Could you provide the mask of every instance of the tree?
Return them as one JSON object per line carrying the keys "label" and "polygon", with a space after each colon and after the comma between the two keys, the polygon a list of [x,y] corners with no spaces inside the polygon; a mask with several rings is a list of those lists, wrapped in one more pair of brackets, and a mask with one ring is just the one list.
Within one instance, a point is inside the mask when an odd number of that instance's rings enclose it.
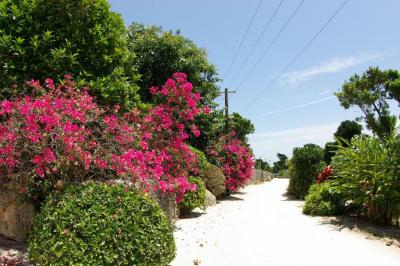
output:
{"label": "tree", "polygon": [[259,158],[261,159],[256,159],[255,162],[255,169],[257,169],[267,171],[271,171],[271,168],[268,162],[263,160],[263,159]]}
{"label": "tree", "polygon": [[[350,142],[353,137],[357,135],[361,135],[362,129],[362,125],[361,125],[355,121],[346,120],[341,122],[341,123],[334,134],[335,139],[336,138],[340,140],[339,141],[343,140],[346,141],[342,143],[342,145],[346,145]],[[324,155],[324,161],[328,166],[331,162],[332,158],[335,154],[338,149],[339,143],[336,141],[332,142],[328,142],[325,144]]]}
{"label": "tree", "polygon": [[356,135],[361,135],[362,127],[362,125],[361,125],[355,121],[346,120],[342,122],[341,123],[334,134],[335,137],[337,138],[341,138],[346,140],[349,141]]}
{"label": "tree", "polygon": [[212,144],[215,140],[219,139],[224,132],[224,125],[225,117],[222,110],[212,110],[208,115],[204,114],[200,114],[196,116],[195,121],[196,124],[201,133],[197,138],[191,135],[189,141],[190,145],[204,152],[205,152],[207,147]]}
{"label": "tree", "polygon": [[346,109],[350,108],[352,106],[358,106],[365,115],[361,117],[366,123],[368,128],[372,130],[382,141],[393,133],[396,123],[396,117],[390,114],[389,110],[389,106],[387,101],[393,99],[399,101],[400,81],[400,74],[398,71],[392,70],[381,71],[378,67],[371,67],[361,76],[356,74],[350,77],[350,79],[344,83],[341,90],[336,94],[342,106]]}
{"label": "tree", "polygon": [[250,134],[254,133],[255,129],[254,126],[250,120],[243,117],[238,113],[234,113],[231,115],[230,120],[230,125],[229,123],[230,130],[232,130],[236,133],[236,137],[243,142],[247,143],[247,135]]}
{"label": "tree", "polygon": [[169,31],[163,31],[161,27],[152,26],[148,27],[141,24],[134,23],[129,27],[128,34],[128,40],[129,50],[137,55],[134,62],[141,76],[139,83],[141,89],[140,92],[143,102],[150,102],[148,89],[153,86],[158,86],[162,85],[165,79],[171,76],[172,73],[179,72],[185,72],[188,76],[188,81],[192,83],[195,91],[200,93],[202,97],[201,104],[213,106],[213,101],[218,95],[219,89],[216,83],[220,80],[217,75],[216,67],[208,62],[206,51],[200,48],[190,40],[180,35],[180,33],[173,33]]}
{"label": "tree", "polygon": [[335,140],[334,142],[328,142],[325,144],[324,151],[324,160],[327,165],[329,165],[331,162],[333,157],[338,149],[338,144]]}
{"label": "tree", "polygon": [[88,83],[97,90],[91,92],[102,102],[108,104],[121,104],[128,107],[134,106],[139,100],[136,82],[138,77],[134,67],[134,54],[128,51],[125,33],[126,29],[123,21],[119,14],[110,11],[110,6],[106,0],[1,0],[0,5],[0,84],[1,98],[7,98],[14,94],[22,94],[26,91],[16,90],[22,84],[31,79],[41,80],[50,77],[56,80],[62,79],[66,73],[81,78],[80,84]]}
{"label": "tree", "polygon": [[286,160],[287,162],[288,158],[285,154],[277,153],[278,161],[274,162],[273,164],[272,171],[273,173],[277,173],[282,170],[288,169],[287,165],[286,164]]}

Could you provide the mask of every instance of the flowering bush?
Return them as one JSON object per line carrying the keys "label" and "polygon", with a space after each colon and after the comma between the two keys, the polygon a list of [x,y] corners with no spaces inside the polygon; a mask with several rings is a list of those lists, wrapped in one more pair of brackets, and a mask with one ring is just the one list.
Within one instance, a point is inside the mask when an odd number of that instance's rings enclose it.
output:
{"label": "flowering bush", "polygon": [[205,207],[206,193],[206,188],[203,180],[199,177],[190,176],[188,179],[189,182],[196,185],[196,191],[186,193],[183,199],[178,205],[181,214],[185,214],[188,213],[194,209],[198,207],[203,210],[205,210],[206,206]]}
{"label": "flowering bush", "polygon": [[15,99],[2,101],[0,107],[0,173],[2,181],[18,185],[19,189],[23,192],[37,184],[46,183],[54,186],[62,181],[80,181],[103,178],[122,178],[131,180],[146,190],[153,189],[176,194],[179,202],[187,190],[194,190],[195,186],[187,181],[189,171],[196,171],[196,157],[184,141],[189,138],[187,127],[197,137],[200,133],[193,121],[196,115],[203,111],[196,107],[201,95],[192,92],[192,85],[186,81],[186,74],[177,73],[160,88],[153,87],[149,90],[157,98],[159,103],[145,112],[136,109],[124,114],[119,114],[119,106],[115,106],[112,110],[106,110],[98,106],[86,88],[78,89],[68,74],[64,83],[56,86],[52,79],[46,79],[44,86],[33,80],[27,83],[35,90],[33,95]]}
{"label": "flowering bush", "polygon": [[333,175],[333,170],[331,166],[329,165],[327,166],[326,166],[322,172],[317,176],[317,184],[319,184],[325,182],[329,177]]}
{"label": "flowering bush", "polygon": [[225,182],[226,188],[231,191],[235,191],[244,186],[247,182],[253,175],[254,159],[251,152],[249,148],[236,138],[234,133],[232,133],[227,135],[220,138],[218,143],[211,145],[208,150],[209,157],[214,157],[217,164],[221,167],[226,179]]}

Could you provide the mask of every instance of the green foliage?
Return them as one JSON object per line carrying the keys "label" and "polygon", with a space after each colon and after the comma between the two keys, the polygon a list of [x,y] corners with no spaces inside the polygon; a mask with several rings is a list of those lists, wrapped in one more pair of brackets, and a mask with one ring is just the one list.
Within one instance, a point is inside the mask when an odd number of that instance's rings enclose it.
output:
{"label": "green foliage", "polygon": [[135,84],[138,77],[133,64],[134,54],[128,52],[125,34],[126,30],[122,18],[116,13],[110,11],[110,6],[106,0],[2,0],[0,4],[0,98],[8,98],[13,94],[25,93],[21,89],[27,80],[34,79],[41,80],[50,77],[56,80],[61,79],[65,73],[81,77],[80,83],[88,83],[97,90],[92,92],[104,103],[109,104],[117,103],[129,107],[135,105],[139,100],[137,92],[138,88]]}
{"label": "green foliage", "polygon": [[235,132],[236,133],[236,137],[243,142],[246,143],[248,142],[247,135],[250,134],[254,133],[255,128],[251,121],[252,120],[247,119],[243,117],[238,113],[234,112],[230,117],[229,126],[229,130],[231,130]]}
{"label": "green foliage", "polygon": [[[225,129],[224,127],[225,123],[225,117],[222,110],[214,110],[208,114],[201,114],[197,115],[195,119],[195,123],[202,134],[196,138],[191,133],[189,141],[191,145],[202,151],[205,151],[207,147],[213,143],[217,139],[222,135]],[[211,161],[213,158],[207,158]]]}
{"label": "green foliage", "polygon": [[204,182],[206,187],[212,194],[218,198],[222,197],[225,194],[226,190],[225,181],[225,177],[221,169],[213,164],[209,163],[205,167],[199,168],[199,175],[202,179]]}
{"label": "green foliage", "polygon": [[185,195],[183,199],[178,205],[180,209],[181,213],[186,213],[198,207],[204,210],[205,209],[206,189],[204,182],[200,177],[194,177],[192,176],[188,178],[188,182],[192,184],[195,184],[197,188],[196,189],[195,191],[188,191]]}
{"label": "green foliage", "polygon": [[[335,139],[338,139],[341,143],[342,141],[342,145],[346,145],[351,142],[351,139],[355,136],[361,135],[362,129],[362,125],[361,125],[355,121],[346,120],[342,122],[341,123],[334,134]],[[324,155],[324,161],[328,166],[331,162],[332,158],[335,154],[338,148],[339,143],[335,141],[333,142],[328,142],[325,144]]]}
{"label": "green foliage", "polygon": [[400,72],[393,70],[382,71],[377,67],[371,67],[361,76],[356,74],[350,77],[349,80],[344,83],[341,90],[336,94],[342,106],[346,109],[350,108],[352,106],[358,106],[364,114],[363,118],[369,128],[382,140],[392,135],[395,129],[396,121],[396,117],[390,114],[389,109],[388,100],[393,99],[399,102],[400,80]]}
{"label": "green foliage", "polygon": [[334,142],[328,142],[325,144],[324,153],[324,160],[327,166],[328,165],[331,163],[332,159],[332,158],[335,154],[338,148],[338,144],[335,140]]}
{"label": "green foliage", "polygon": [[384,143],[376,138],[364,136],[352,139],[351,147],[340,146],[333,160],[333,165],[335,176],[334,182],[336,186],[340,188],[343,194],[356,205],[362,206],[363,214],[367,216],[373,222],[379,224],[388,224],[398,221],[400,217],[400,140],[399,136],[388,138]]}
{"label": "green foliage", "polygon": [[277,153],[278,161],[274,162],[273,164],[272,171],[273,173],[277,173],[282,170],[288,169],[286,163],[288,159],[288,158],[285,154]]}
{"label": "green foliage", "polygon": [[302,199],[306,196],[311,185],[315,182],[318,175],[322,170],[324,166],[323,157],[323,149],[315,144],[307,144],[302,147],[294,148],[293,152],[293,156],[291,160],[290,179],[288,191],[295,196]]}
{"label": "green foliage", "polygon": [[109,186],[105,184],[88,183],[83,185],[70,185],[61,193],[55,194],[49,197],[41,212],[37,217],[29,239],[29,257],[32,262],[42,265],[169,265],[175,255],[175,246],[172,227],[162,211],[154,201],[135,190],[126,191],[123,186]]}
{"label": "green foliage", "polygon": [[265,161],[262,159],[256,159],[255,162],[255,169],[257,169],[271,172],[272,170],[267,161]]}
{"label": "green foliage", "polygon": [[329,216],[336,215],[340,214],[344,212],[345,205],[345,201],[343,195],[341,195],[329,181],[327,181],[320,184],[313,184],[310,188],[308,194],[305,198],[305,203],[302,211],[306,214],[314,216]]}
{"label": "green foliage", "polygon": [[201,151],[193,147],[190,147],[192,152],[194,152],[196,155],[198,162],[198,168],[201,169],[207,167],[207,166],[209,163],[204,153]]}
{"label": "green foliage", "polygon": [[203,104],[213,106],[213,101],[218,95],[219,90],[216,84],[219,80],[217,73],[216,67],[208,62],[206,51],[200,48],[190,40],[182,36],[178,33],[175,34],[169,31],[163,31],[161,27],[152,26],[148,27],[143,25],[134,23],[129,27],[128,34],[129,50],[138,56],[134,62],[141,76],[139,83],[141,96],[144,102],[149,102],[150,100],[148,89],[153,86],[161,86],[174,72],[185,72],[188,76],[188,81],[192,83],[195,91],[201,93]]}
{"label": "green foliage", "polygon": [[341,123],[334,134],[335,137],[340,139],[344,139],[348,141],[351,141],[352,138],[357,135],[361,135],[362,129],[362,125],[361,125],[355,121],[346,120],[342,122]]}

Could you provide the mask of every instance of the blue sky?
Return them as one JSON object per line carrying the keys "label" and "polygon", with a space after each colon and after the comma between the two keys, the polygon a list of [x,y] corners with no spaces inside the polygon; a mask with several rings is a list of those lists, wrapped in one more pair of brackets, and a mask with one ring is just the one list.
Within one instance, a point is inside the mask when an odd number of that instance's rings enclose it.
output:
{"label": "blue sky", "polygon": [[[352,74],[361,73],[371,66],[378,66],[383,69],[391,68],[400,69],[400,21],[397,14],[400,9],[400,0],[350,0],[341,11],[294,64],[278,79],[280,73],[285,67],[319,30],[345,0],[322,1],[318,0],[305,0],[293,18],[250,75],[246,75],[266,49],[295,9],[302,0],[284,0],[241,72],[240,67],[281,0],[267,0],[263,1],[230,72],[225,76],[236,50],[260,0],[243,0],[239,1],[219,0],[186,1],[178,0],[153,0],[139,1],[111,0],[111,6],[114,11],[121,13],[127,25],[133,22],[162,26],[166,30],[180,30],[181,34],[192,40],[208,52],[209,61],[217,66],[222,79],[221,88],[231,85],[230,89],[238,91],[230,100],[230,111],[235,111],[252,120],[257,130],[250,138],[250,142],[257,158],[261,157],[274,161],[276,152],[285,153],[290,156],[293,147],[312,142],[321,145],[331,140],[333,133],[341,121],[357,117],[361,113],[355,108],[344,110],[333,95]],[[393,112],[399,113],[399,108],[393,103]],[[272,86],[268,86],[273,80],[277,80]],[[221,97],[218,102],[224,103]],[[237,72],[237,78],[233,80]]]}

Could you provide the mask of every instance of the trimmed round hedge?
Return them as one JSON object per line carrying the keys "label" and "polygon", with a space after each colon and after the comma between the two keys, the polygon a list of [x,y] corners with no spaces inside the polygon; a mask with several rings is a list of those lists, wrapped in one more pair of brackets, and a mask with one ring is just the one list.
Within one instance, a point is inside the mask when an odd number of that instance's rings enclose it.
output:
{"label": "trimmed round hedge", "polygon": [[303,209],[303,213],[313,216],[328,216],[337,215],[343,213],[345,208],[345,200],[343,196],[327,181],[320,184],[315,184],[311,186],[309,190],[309,194],[305,198],[305,203]]}
{"label": "trimmed round hedge", "polygon": [[206,187],[212,194],[218,198],[220,198],[224,196],[226,192],[225,177],[221,169],[213,164],[209,163],[204,168],[200,168],[199,170],[199,174],[200,176],[204,181]]}
{"label": "trimmed round hedge", "polygon": [[136,190],[127,190],[121,185],[110,186],[105,184],[93,183],[67,186],[63,192],[55,193],[49,197],[41,212],[36,219],[28,241],[29,258],[32,262],[42,265],[167,265],[174,259],[176,248],[171,225],[159,206],[145,195]]}
{"label": "trimmed round hedge", "polygon": [[182,201],[178,205],[179,208],[182,214],[187,213],[198,207],[204,210],[205,209],[206,191],[205,185],[203,181],[200,177],[196,177],[190,176],[188,179],[189,182],[196,185],[197,187],[196,191],[190,192],[192,191],[188,191],[185,195]]}

